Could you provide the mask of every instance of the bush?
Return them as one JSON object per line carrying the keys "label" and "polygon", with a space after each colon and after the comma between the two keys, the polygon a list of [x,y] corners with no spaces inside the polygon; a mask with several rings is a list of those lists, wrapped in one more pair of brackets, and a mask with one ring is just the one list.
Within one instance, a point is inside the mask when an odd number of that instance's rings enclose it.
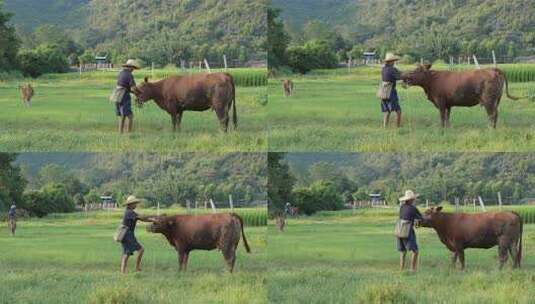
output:
{"label": "bush", "polygon": [[68,71],[69,67],[68,62],[68,58],[62,53],[60,49],[53,45],[42,45],[32,50],[23,50],[18,55],[18,61],[22,72],[24,76],[37,77],[46,73],[63,73]]}
{"label": "bush", "polygon": [[75,209],[74,203],[72,199],[69,195],[64,185],[60,184],[48,184],[39,191],[31,191],[24,194],[22,208],[28,211],[31,216],[43,217],[50,213],[62,213],[73,212]]}
{"label": "bush", "polygon": [[335,53],[331,49],[326,41],[318,40],[312,40],[301,46],[295,46],[288,48],[287,52],[288,64],[294,71],[304,74],[314,69],[336,68],[338,63],[338,59]]}
{"label": "bush", "polygon": [[296,189],[293,193],[294,201],[295,206],[299,208],[300,212],[309,215],[321,210],[338,210],[343,208],[343,198],[337,193],[336,188],[332,183],[323,181],[313,183],[310,187],[304,187]]}

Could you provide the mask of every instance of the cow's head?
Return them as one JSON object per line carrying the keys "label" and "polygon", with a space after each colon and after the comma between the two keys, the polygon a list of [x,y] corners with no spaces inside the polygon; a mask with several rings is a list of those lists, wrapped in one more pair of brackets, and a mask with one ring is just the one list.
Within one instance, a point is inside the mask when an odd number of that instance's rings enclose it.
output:
{"label": "cow's head", "polygon": [[423,64],[425,65],[420,65],[414,70],[410,72],[404,73],[402,74],[401,79],[405,83],[409,85],[424,85],[428,79],[431,73],[430,69],[431,69],[432,64]]}
{"label": "cow's head", "polygon": [[154,217],[150,218],[151,224],[147,227],[147,231],[153,233],[159,233],[166,234],[174,229],[176,223],[176,219],[174,217],[160,216],[156,216],[158,217]]}
{"label": "cow's head", "polygon": [[148,81],[148,77],[145,77],[144,82],[140,85],[133,88],[132,91],[136,97],[136,103],[141,107],[146,102],[152,99],[153,99],[153,95],[152,86]]}
{"label": "cow's head", "polygon": [[437,206],[439,207],[432,207],[428,209],[425,211],[419,224],[424,227],[432,227],[437,214],[440,214],[443,208],[442,206]]}

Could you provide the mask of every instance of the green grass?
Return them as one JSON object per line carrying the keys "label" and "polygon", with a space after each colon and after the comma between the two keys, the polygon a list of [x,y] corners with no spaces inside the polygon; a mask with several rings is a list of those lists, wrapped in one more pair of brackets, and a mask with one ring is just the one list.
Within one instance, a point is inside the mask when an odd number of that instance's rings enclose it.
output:
{"label": "green grass", "polygon": [[[439,113],[432,103],[428,101],[422,89],[418,87],[412,87],[406,90],[399,86],[398,91],[403,112],[403,126],[399,129],[394,128],[394,114],[389,129],[383,129],[380,102],[374,97],[379,78],[380,66],[353,68],[351,74],[345,69],[313,71],[309,76],[286,76],[295,81],[295,95],[288,98],[282,97],[281,78],[270,80],[268,86],[269,100],[267,112],[269,120],[269,150],[286,152],[321,151],[395,152],[412,151],[426,152],[465,151],[473,152],[494,151],[531,151],[535,149],[535,119],[535,104],[527,99],[516,101],[502,98],[499,108],[498,130],[489,129],[486,111],[479,106],[467,108],[452,108],[451,128],[444,130],[440,127]],[[535,89],[535,82],[510,83],[509,90],[515,96],[532,96]],[[401,66],[402,70],[407,71],[414,68],[411,66]],[[438,65],[437,69],[446,69]]]}
{"label": "green grass", "polygon": [[502,272],[497,269],[497,249],[482,250],[469,248],[466,253],[467,268],[464,272],[450,269],[450,255],[433,230],[425,228],[417,229],[417,236],[421,254],[418,274],[398,271],[399,256],[396,250],[393,229],[396,215],[374,209],[358,210],[353,216],[343,212],[341,216],[318,216],[289,219],[286,231],[280,234],[271,223],[268,229],[268,261],[269,265],[267,287],[269,301],[273,303],[533,303],[535,291],[532,287],[535,277],[535,225],[524,225],[524,258],[521,270],[511,270],[510,260]]}
{"label": "green grass", "polygon": [[[226,271],[222,254],[217,251],[195,251],[191,253],[187,272],[179,273],[176,252],[160,234],[152,234],[145,231],[145,223],[139,223],[135,234],[145,250],[141,273],[133,272],[135,262],[133,258],[129,261],[129,272],[126,276],[119,273],[120,245],[111,239],[119,220],[113,216],[106,216],[106,212],[98,212],[86,217],[73,214],[28,221],[19,221],[16,238],[9,237],[4,221],[1,225],[0,242],[1,253],[0,258],[0,303],[185,303],[194,300],[198,303],[266,303],[265,272],[267,268],[266,253],[266,227],[245,227],[245,233],[252,250],[251,254],[246,253],[241,239],[239,245],[235,272],[231,275]],[[149,210],[140,210],[140,214],[149,213]]]}
{"label": "green grass", "polygon": [[[181,132],[173,133],[169,115],[151,102],[140,109],[133,105],[135,132],[127,135],[119,135],[116,130],[117,121],[113,104],[108,103],[107,98],[115,84],[116,72],[93,72],[84,74],[81,81],[77,73],[50,75],[31,81],[35,88],[36,94],[31,108],[25,107],[20,99],[18,85],[26,81],[16,81],[0,82],[0,120],[2,124],[0,128],[0,145],[3,151],[82,151],[87,152],[110,151],[147,151],[168,152],[172,151],[191,152],[199,151],[208,152],[263,151],[267,150],[265,106],[260,105],[266,94],[266,86],[257,86],[237,87],[238,130],[225,134],[219,130],[219,123],[213,111],[197,112],[184,112]],[[138,82],[142,81],[143,76],[151,74],[146,69],[134,73]],[[162,69],[157,75],[171,72]],[[241,70],[237,73],[246,73]]]}

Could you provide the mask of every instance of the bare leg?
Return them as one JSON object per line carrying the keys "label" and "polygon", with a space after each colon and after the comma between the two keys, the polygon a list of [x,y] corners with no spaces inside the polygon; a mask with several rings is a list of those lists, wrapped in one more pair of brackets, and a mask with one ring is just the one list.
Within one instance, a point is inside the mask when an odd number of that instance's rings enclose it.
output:
{"label": "bare leg", "polygon": [[401,126],[401,110],[397,110],[399,111],[396,111],[396,122],[397,128],[400,128]]}
{"label": "bare leg", "polygon": [[406,255],[406,251],[404,251],[400,253],[400,271],[403,271],[405,267]]}
{"label": "bare leg", "polygon": [[136,271],[141,271],[141,263],[144,252],[144,248],[142,246],[141,249],[138,251],[136,263]]}
{"label": "bare leg", "polygon": [[383,128],[387,128],[389,123],[390,113],[391,112],[386,112],[384,113],[383,122]]}
{"label": "bare leg", "polygon": [[124,116],[119,116],[118,119],[118,129],[119,133],[121,133],[122,134],[124,130],[125,118]]}
{"label": "bare leg", "polygon": [[121,264],[120,269],[121,267],[121,273],[125,274],[126,272],[127,263],[129,258],[129,256],[124,254],[121,257]]}
{"label": "bare leg", "polygon": [[133,114],[131,114],[127,116],[128,122],[127,128],[127,132],[132,132],[133,128]]}
{"label": "bare leg", "polygon": [[413,251],[412,253],[412,257],[411,270],[414,272],[416,272],[417,269],[418,259],[419,252],[417,251]]}

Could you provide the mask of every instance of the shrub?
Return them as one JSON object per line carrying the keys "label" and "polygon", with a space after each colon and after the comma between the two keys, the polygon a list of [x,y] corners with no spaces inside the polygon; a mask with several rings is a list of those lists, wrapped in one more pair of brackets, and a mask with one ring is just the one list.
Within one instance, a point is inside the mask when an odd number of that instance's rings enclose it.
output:
{"label": "shrub", "polygon": [[37,77],[46,73],[63,73],[68,71],[69,67],[68,62],[68,58],[62,53],[60,49],[53,45],[42,45],[32,50],[23,50],[18,55],[18,61],[22,72],[24,76]]}
{"label": "shrub", "polygon": [[310,187],[297,188],[293,193],[294,201],[295,206],[299,208],[300,212],[309,215],[321,210],[340,210],[343,206],[343,198],[337,193],[336,188],[332,183],[323,181],[313,183]]}
{"label": "shrub", "polygon": [[338,61],[337,55],[331,50],[328,42],[320,40],[312,40],[301,46],[293,46],[287,49],[288,65],[295,71],[303,74],[315,69],[336,68]]}
{"label": "shrub", "polygon": [[69,195],[64,185],[60,184],[47,184],[39,191],[31,191],[24,194],[22,208],[28,211],[31,216],[43,217],[50,213],[60,213],[73,212],[75,209],[74,203],[72,199]]}

